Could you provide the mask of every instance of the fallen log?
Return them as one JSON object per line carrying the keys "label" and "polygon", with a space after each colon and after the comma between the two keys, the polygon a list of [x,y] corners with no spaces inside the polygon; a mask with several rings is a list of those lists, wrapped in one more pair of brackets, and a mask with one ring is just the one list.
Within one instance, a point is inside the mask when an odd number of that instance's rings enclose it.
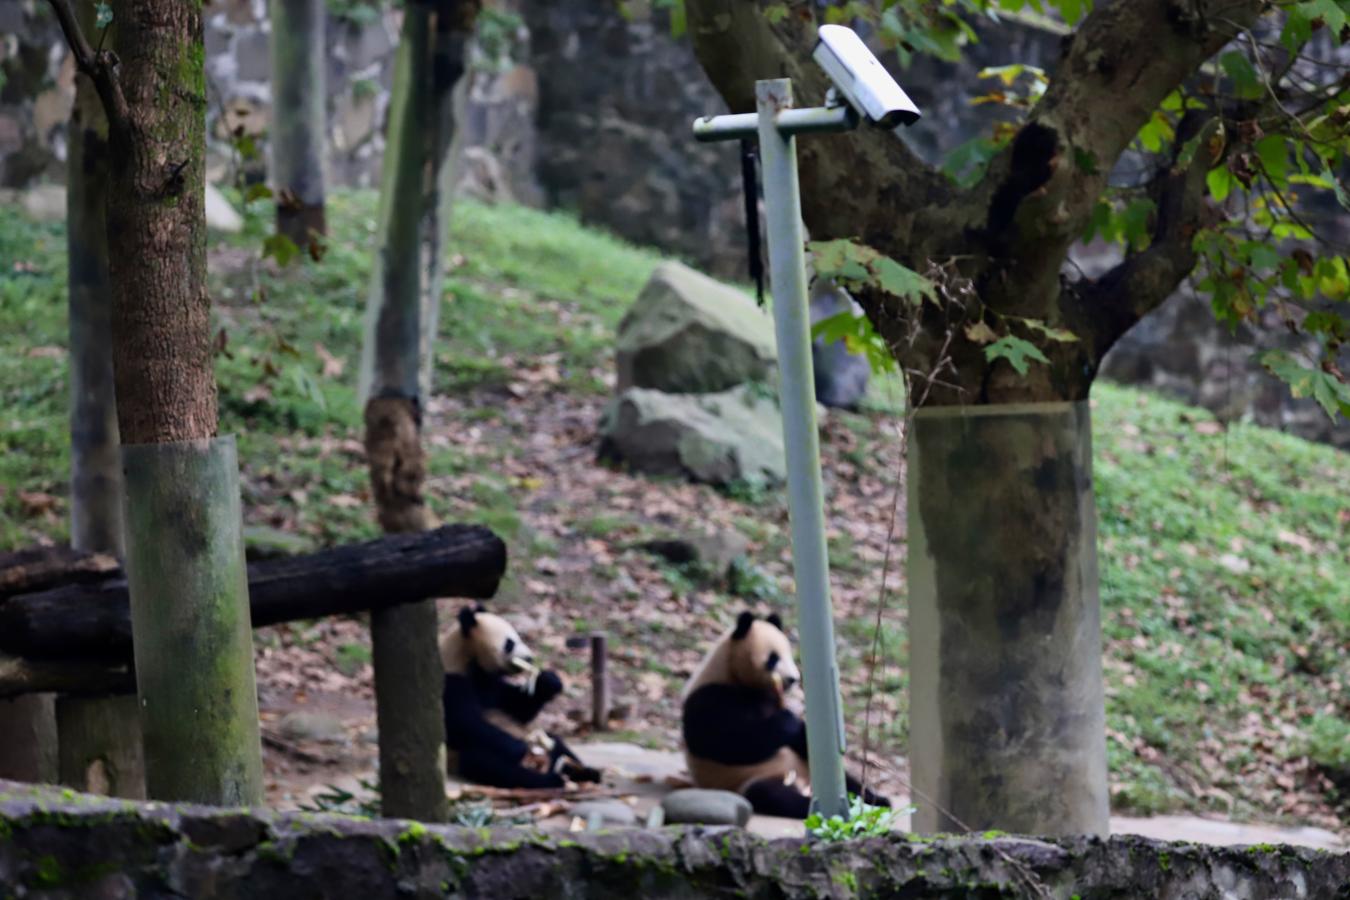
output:
{"label": "fallen log", "polygon": [[536,830],[453,827],[314,813],[289,814],[114,800],[48,787],[0,783],[0,892],[22,897],[73,898],[128,895],[206,898],[353,897],[374,900],[414,897],[486,898],[579,897],[606,900],[718,897],[775,898],[952,898],[999,897],[1244,898],[1342,897],[1350,880],[1350,855],[1283,846],[1230,847],[1161,842],[1134,836],[1039,839],[997,835],[925,838],[898,833],[882,838],[828,843],[799,837],[768,841],[742,830],[683,828],[547,835]]}
{"label": "fallen log", "polygon": [[[252,626],[261,627],[288,621],[359,612],[437,597],[486,598],[493,596],[506,567],[506,548],[500,538],[482,526],[448,525],[426,532],[389,536],[359,544],[336,547],[307,555],[255,563],[248,567]],[[29,661],[60,661],[128,665],[132,658],[130,607],[126,580],[119,577],[92,584],[70,584],[42,592],[13,596],[0,603],[0,652]],[[0,681],[0,697],[9,692]]]}
{"label": "fallen log", "polygon": [[0,554],[0,601],[9,596],[43,591],[64,584],[105,580],[120,573],[118,561],[110,555],[78,551],[67,545],[45,547],[30,547]]}

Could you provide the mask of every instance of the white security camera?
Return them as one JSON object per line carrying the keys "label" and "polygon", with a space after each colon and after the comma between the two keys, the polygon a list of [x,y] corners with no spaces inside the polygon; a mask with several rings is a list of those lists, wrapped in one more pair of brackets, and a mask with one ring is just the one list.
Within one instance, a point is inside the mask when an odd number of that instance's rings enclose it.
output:
{"label": "white security camera", "polygon": [[813,57],[829,76],[847,103],[873,125],[885,128],[893,128],[900,124],[911,125],[920,118],[920,111],[853,30],[841,25],[824,25],[819,28],[818,40]]}

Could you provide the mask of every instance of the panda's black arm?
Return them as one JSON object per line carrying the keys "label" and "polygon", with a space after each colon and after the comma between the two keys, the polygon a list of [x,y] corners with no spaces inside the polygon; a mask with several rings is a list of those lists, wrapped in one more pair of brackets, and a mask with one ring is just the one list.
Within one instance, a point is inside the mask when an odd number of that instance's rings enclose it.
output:
{"label": "panda's black arm", "polygon": [[523,725],[532,721],[543,707],[562,691],[562,681],[554,671],[546,670],[539,673],[536,679],[534,692],[531,693],[522,687],[502,681],[495,699],[497,707],[509,716]]}
{"label": "panda's black arm", "polygon": [[790,711],[779,707],[772,695],[762,690],[734,685],[717,684],[700,687],[685,700],[682,721],[686,747],[694,755],[729,765],[752,765],[766,760],[785,746],[797,750],[798,745],[805,747],[805,730],[803,721]]}
{"label": "panda's black arm", "polygon": [[462,751],[473,747],[513,763],[518,762],[529,749],[524,742],[486,720],[484,708],[472,681],[466,676],[446,674],[443,685],[443,710],[447,745],[451,750]]}

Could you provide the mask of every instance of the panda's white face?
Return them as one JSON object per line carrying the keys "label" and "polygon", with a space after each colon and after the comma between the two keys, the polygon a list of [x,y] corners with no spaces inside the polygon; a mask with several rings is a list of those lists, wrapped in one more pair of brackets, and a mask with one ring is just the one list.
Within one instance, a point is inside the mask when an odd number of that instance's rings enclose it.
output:
{"label": "panda's white face", "polygon": [[744,626],[744,633],[741,637],[732,636],[732,654],[730,660],[730,675],[736,683],[773,691],[780,699],[800,683],[801,677],[793,658],[790,641],[775,621],[754,619],[746,627],[743,621],[737,629],[738,634]]}
{"label": "panda's white face", "polygon": [[470,610],[466,607],[460,614],[460,631],[469,650],[469,657],[486,672],[503,672],[512,674],[533,671],[534,655],[509,622],[497,615],[479,610]]}

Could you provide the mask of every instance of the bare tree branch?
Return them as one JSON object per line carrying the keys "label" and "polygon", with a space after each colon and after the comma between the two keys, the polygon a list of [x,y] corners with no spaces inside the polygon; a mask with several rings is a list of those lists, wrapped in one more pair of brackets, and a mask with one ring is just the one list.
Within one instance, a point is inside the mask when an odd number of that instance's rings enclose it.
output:
{"label": "bare tree branch", "polygon": [[78,70],[91,79],[100,97],[109,121],[110,130],[119,136],[124,134],[129,126],[129,115],[128,106],[116,75],[117,58],[111,50],[95,49],[91,46],[83,33],[69,0],[49,0],[75,61]]}
{"label": "bare tree branch", "polygon": [[1193,158],[1184,169],[1172,168],[1155,183],[1156,220],[1149,247],[1133,254],[1085,288],[1081,286],[1072,294],[1078,302],[1072,317],[1093,323],[1082,329],[1082,336],[1092,344],[1093,357],[1099,361],[1116,341],[1141,318],[1170,297],[1199,261],[1191,244],[1206,215],[1206,175],[1221,156],[1221,120],[1193,110],[1184,117],[1177,131],[1176,145],[1178,149],[1198,135],[1199,139]]}

